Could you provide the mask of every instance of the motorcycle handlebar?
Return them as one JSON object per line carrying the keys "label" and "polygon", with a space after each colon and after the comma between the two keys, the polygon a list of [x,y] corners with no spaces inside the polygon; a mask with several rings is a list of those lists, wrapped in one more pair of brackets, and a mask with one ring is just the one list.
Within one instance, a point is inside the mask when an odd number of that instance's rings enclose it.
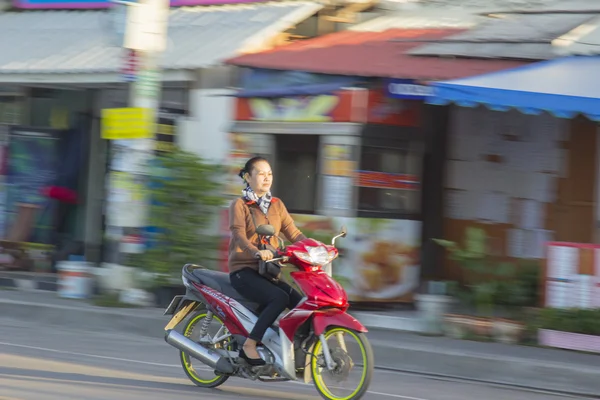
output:
{"label": "motorcycle handlebar", "polygon": [[[274,254],[274,258],[266,261],[269,262],[278,262],[282,261],[283,262],[287,262],[289,259],[290,258],[286,256],[281,253],[282,252],[276,251]],[[255,257],[256,258],[260,260],[261,259],[259,254],[256,254]]]}

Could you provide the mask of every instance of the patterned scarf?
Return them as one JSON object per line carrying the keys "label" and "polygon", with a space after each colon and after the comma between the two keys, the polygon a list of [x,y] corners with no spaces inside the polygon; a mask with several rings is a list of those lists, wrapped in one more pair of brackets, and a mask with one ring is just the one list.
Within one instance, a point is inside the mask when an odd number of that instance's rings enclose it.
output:
{"label": "patterned scarf", "polygon": [[272,197],[270,191],[263,196],[259,198],[249,185],[241,192],[245,201],[249,201],[256,202],[263,213],[267,215],[271,203]]}

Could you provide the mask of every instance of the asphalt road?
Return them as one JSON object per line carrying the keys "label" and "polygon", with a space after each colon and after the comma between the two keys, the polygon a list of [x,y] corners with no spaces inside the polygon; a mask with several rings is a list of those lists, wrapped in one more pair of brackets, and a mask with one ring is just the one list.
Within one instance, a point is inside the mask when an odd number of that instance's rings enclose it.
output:
{"label": "asphalt road", "polygon": [[[123,334],[64,330],[53,327],[40,327],[33,322],[0,318],[0,400],[120,400],[209,399],[224,400],[243,399],[316,400],[320,398],[312,386],[297,382],[275,383],[261,383],[232,378],[219,389],[207,390],[197,388],[185,376],[179,364],[177,351],[160,339],[141,338]],[[474,384],[433,379],[376,370],[370,390],[364,399],[373,400],[467,400],[471,399],[492,400],[518,399],[523,400],[551,400],[566,399],[564,395],[555,395]]]}

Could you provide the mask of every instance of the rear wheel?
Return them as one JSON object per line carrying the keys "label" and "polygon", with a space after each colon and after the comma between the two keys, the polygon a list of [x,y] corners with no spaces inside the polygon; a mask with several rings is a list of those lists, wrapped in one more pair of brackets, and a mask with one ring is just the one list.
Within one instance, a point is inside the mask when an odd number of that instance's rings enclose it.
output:
{"label": "rear wheel", "polygon": [[[219,318],[205,309],[201,309],[194,312],[189,318],[185,325],[183,335],[197,343],[200,343],[201,334],[204,334],[203,338],[212,340],[228,333],[227,329]],[[216,375],[214,370],[182,351],[180,351],[180,360],[184,370],[189,379],[195,384],[200,387],[207,388],[214,388],[220,386],[228,380],[229,376]],[[228,342],[229,338],[211,345],[205,343],[201,343],[202,346],[209,348],[222,349],[227,347],[227,350],[233,350]],[[205,332],[200,332],[205,328]]]}
{"label": "rear wheel", "polygon": [[325,342],[335,366],[332,370],[328,370],[323,344],[318,338],[315,344],[311,364],[311,371],[315,387],[321,396],[327,400],[354,400],[361,399],[367,391],[372,378],[374,366],[374,355],[370,344],[365,335],[348,328],[338,327],[330,327],[324,332]]}

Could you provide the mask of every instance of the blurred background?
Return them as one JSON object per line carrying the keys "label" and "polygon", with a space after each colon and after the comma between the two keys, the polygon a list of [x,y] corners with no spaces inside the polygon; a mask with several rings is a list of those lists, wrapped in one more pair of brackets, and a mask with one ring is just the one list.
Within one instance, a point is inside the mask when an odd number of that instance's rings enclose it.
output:
{"label": "blurred background", "polygon": [[[182,381],[175,354],[162,341],[163,309],[182,292],[181,267],[189,262],[227,273],[228,205],[244,188],[236,172],[254,155],[266,156],[274,168],[274,195],[282,199],[303,233],[326,243],[345,225],[350,234],[339,242],[341,256],[333,264],[334,277],[344,286],[352,303],[351,313],[370,328],[379,370],[369,399],[501,399],[506,390],[519,399],[580,397],[600,393],[600,373],[596,368],[600,346],[600,142],[597,135],[600,116],[600,3],[596,0],[338,0],[326,1],[182,0],[0,0],[0,335],[0,366],[0,388],[6,386],[11,399],[63,399],[69,384],[88,388],[76,399],[153,399],[152,387],[182,398],[203,395],[226,398],[249,386],[248,398],[315,398],[310,390],[299,394],[285,385],[272,390],[241,380],[223,392],[200,392]],[[16,371],[41,380],[34,392]],[[71,376],[86,365],[90,379]],[[473,382],[508,385],[509,389],[495,389]],[[130,368],[140,375],[116,378]],[[428,381],[432,376],[445,377],[450,383]],[[51,375],[63,367],[65,376]]]}

